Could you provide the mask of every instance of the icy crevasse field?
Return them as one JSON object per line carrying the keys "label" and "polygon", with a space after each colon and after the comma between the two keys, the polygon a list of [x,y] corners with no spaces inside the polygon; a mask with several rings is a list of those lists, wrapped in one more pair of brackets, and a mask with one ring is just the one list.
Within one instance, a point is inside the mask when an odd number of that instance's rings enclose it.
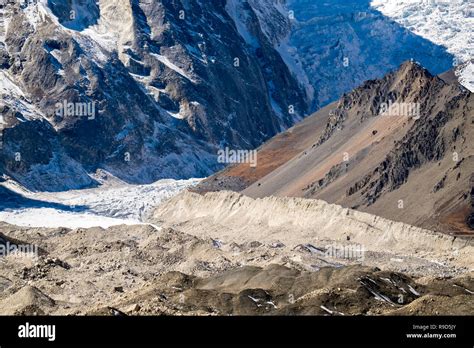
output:
{"label": "icy crevasse field", "polygon": [[[453,67],[454,55],[443,46],[427,38],[417,34],[383,12],[369,0],[327,0],[323,1],[305,0],[288,0],[288,9],[294,12],[293,29],[287,40],[277,48],[282,56],[291,56],[303,70],[314,92],[313,109],[317,109],[338,99],[344,94],[359,86],[366,80],[381,78],[389,72],[397,69],[403,62],[412,59],[418,62],[434,74],[444,73]],[[304,79],[299,78],[301,84],[305,85]],[[391,4],[400,2],[390,0]],[[297,74],[296,69],[291,70]]]}
{"label": "icy crevasse field", "polygon": [[474,92],[474,2],[471,0],[400,0],[396,1],[390,0],[372,0],[371,6],[386,16],[389,17],[412,32],[435,43],[446,47],[448,52],[455,56],[455,64],[460,66],[457,72],[460,82],[471,91]]}
{"label": "icy crevasse field", "polygon": [[105,228],[115,225],[125,224],[129,225],[142,224],[144,220],[153,209],[163,201],[177,194],[182,190],[197,184],[201,179],[177,180],[166,179],[147,185],[131,185],[117,181],[105,184],[97,188],[59,192],[30,192],[20,187],[12,181],[8,182],[3,186],[17,194],[22,198],[16,200],[21,202],[0,202],[0,220],[14,225],[34,227],[51,227],[86,228],[98,226]]}

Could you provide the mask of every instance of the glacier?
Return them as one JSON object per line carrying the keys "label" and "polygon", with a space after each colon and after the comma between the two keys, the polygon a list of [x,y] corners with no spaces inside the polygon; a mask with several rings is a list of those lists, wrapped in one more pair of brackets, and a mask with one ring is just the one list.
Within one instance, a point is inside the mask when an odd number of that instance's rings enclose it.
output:
{"label": "glacier", "polygon": [[474,2],[470,0],[402,0],[397,1],[381,0],[372,0],[371,6],[392,19],[414,33],[446,48],[448,52],[454,55],[453,65],[457,67],[456,73],[461,84],[474,93]]}
{"label": "glacier", "polygon": [[286,42],[281,44],[283,50],[302,66],[310,83],[314,90],[313,111],[337,99],[345,93],[355,88],[365,81],[382,77],[391,70],[395,69],[405,61],[412,59],[419,62],[432,73],[437,74],[442,73],[452,68],[455,55],[442,45],[421,36],[379,11],[380,7],[368,0],[327,0],[323,1],[303,0],[288,0],[287,8],[294,16],[292,31]]}
{"label": "glacier", "polygon": [[88,228],[97,226],[105,228],[116,225],[125,225],[143,224],[155,207],[165,200],[177,194],[183,190],[199,183],[201,179],[177,180],[167,179],[144,185],[136,185],[128,184],[103,171],[100,176],[106,177],[105,181],[97,178],[101,182],[100,186],[94,188],[56,192],[31,192],[12,180],[8,180],[0,185],[0,220],[17,226],[44,227]]}

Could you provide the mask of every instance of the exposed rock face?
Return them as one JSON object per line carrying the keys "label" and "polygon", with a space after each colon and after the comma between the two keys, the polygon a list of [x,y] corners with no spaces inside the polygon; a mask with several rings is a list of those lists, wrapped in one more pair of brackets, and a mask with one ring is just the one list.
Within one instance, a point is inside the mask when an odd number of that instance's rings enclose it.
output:
{"label": "exposed rock face", "polygon": [[460,118],[459,123],[464,124],[469,121],[469,114],[472,118],[472,94],[467,90],[454,85],[448,88],[442,80],[431,75],[428,71],[413,63],[406,63],[400,69],[397,74],[389,76],[381,81],[367,83],[346,97],[353,103],[357,100],[361,110],[369,109],[368,113],[357,111],[362,120],[369,115],[377,115],[382,103],[387,103],[391,99],[402,101],[406,103],[420,103],[420,118],[394,147],[383,162],[369,176],[362,179],[363,184],[357,182],[358,189],[351,192],[368,187],[364,192],[369,204],[374,202],[382,193],[384,189],[393,190],[401,186],[407,181],[410,171],[430,161],[440,161],[446,154],[447,150],[455,150],[455,144],[459,137],[465,137],[466,133],[457,126],[451,134],[444,129],[447,123],[454,118]]}
{"label": "exposed rock face", "polygon": [[[5,30],[0,49],[1,78],[9,83],[2,84],[2,114],[7,121],[3,128],[18,128],[15,132],[5,131],[3,135],[3,151],[0,156],[1,171],[36,189],[53,189],[86,186],[92,183],[86,174],[102,166],[128,182],[149,182],[164,177],[202,177],[219,168],[217,153],[218,147],[253,148],[301,118],[308,110],[308,101],[302,89],[274,48],[275,43],[287,34],[290,25],[278,1],[215,1],[204,4],[192,1],[102,1],[77,0],[69,2],[40,0],[20,7],[10,0],[3,9]],[[39,186],[30,182],[35,172],[35,165],[49,165],[47,180]],[[42,124],[43,139],[37,139],[36,124]],[[13,163],[17,152],[21,153],[21,164]],[[19,124],[33,122],[37,123],[19,128]]]}
{"label": "exposed rock face", "polygon": [[[472,208],[470,196],[474,166],[474,99],[471,92],[456,82],[448,83],[433,75],[417,63],[408,61],[397,70],[378,80],[369,80],[331,105],[305,120],[302,126],[297,125],[259,148],[259,162],[263,163],[275,153],[290,154],[278,167],[268,171],[253,171],[241,164],[210,178],[197,188],[205,191],[226,189],[227,175],[248,185],[242,192],[253,197],[263,197],[272,195],[317,198],[348,207],[359,209],[395,220],[449,233],[468,233],[472,230],[469,224]],[[294,147],[301,149],[296,153],[291,153]],[[296,140],[292,134],[300,134]],[[318,119],[325,119],[322,124]]]}
{"label": "exposed rock face", "polygon": [[472,212],[471,213],[467,218],[467,223],[470,228],[474,230],[474,173],[471,177],[470,183],[471,189],[470,193],[471,209]]}

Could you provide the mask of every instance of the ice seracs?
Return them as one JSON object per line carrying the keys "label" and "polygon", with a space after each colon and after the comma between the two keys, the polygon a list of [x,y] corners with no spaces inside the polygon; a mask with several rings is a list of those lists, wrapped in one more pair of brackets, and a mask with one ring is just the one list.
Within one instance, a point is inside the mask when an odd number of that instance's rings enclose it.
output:
{"label": "ice seracs", "polygon": [[454,54],[453,65],[458,67],[459,81],[472,92],[474,92],[474,64],[473,60],[474,54],[474,5],[472,1],[466,0],[400,0],[396,1],[388,0],[372,0],[371,6],[386,16],[391,18],[405,27],[412,32],[435,43],[446,47],[449,53]]}
{"label": "ice seracs", "polygon": [[85,228],[99,226],[104,228],[123,224],[127,225],[142,224],[153,209],[164,200],[173,196],[181,191],[198,183],[201,179],[177,180],[161,180],[149,185],[132,185],[121,182],[115,178],[112,178],[97,188],[59,192],[30,192],[11,181],[4,184],[8,188],[33,202],[12,210],[8,204],[0,202],[0,221],[20,226],[41,227],[50,227]]}

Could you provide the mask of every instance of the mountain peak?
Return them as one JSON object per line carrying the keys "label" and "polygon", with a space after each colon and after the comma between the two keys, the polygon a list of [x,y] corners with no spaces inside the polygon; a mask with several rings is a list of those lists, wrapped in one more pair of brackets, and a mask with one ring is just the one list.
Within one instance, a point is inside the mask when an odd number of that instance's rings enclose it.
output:
{"label": "mountain peak", "polygon": [[414,60],[408,60],[403,63],[400,66],[396,73],[397,77],[413,76],[411,77],[423,76],[427,78],[432,79],[434,76],[424,67],[418,62]]}

